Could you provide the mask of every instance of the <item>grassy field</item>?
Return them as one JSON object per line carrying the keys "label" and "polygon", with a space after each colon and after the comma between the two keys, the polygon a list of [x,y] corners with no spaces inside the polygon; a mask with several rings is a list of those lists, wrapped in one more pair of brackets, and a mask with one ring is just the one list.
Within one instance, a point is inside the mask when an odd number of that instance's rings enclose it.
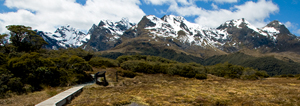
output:
{"label": "grassy field", "polygon": [[54,88],[50,87],[46,87],[45,90],[41,91],[38,91],[31,93],[20,95],[13,95],[12,97],[4,99],[0,99],[0,106],[34,106],[34,105],[39,103],[57,94],[70,88],[71,87],[60,87]]}
{"label": "grassy field", "polygon": [[229,79],[208,75],[208,79],[204,80],[191,79],[177,76],[173,76],[161,74],[140,74],[134,78],[124,78],[119,76],[119,81],[116,83],[115,76],[116,69],[95,69],[94,67],[95,72],[100,71],[107,71],[107,78],[110,84],[109,86],[105,87],[97,85],[86,86],[81,94],[72,101],[68,106],[96,106],[125,105],[134,104],[156,106],[166,106],[173,105],[177,106],[200,105],[214,105],[218,106],[223,105],[240,106],[244,105],[249,106],[300,106],[300,81],[295,78],[269,78],[262,80],[248,81],[250,80]]}

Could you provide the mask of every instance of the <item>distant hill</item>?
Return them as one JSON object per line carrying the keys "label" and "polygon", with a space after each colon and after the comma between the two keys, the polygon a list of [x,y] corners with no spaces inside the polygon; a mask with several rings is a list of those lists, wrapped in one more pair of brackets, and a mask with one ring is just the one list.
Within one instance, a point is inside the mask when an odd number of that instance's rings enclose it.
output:
{"label": "distant hill", "polygon": [[300,63],[295,62],[291,60],[289,61],[285,61],[277,59],[271,56],[261,57],[255,57],[241,53],[234,53],[234,54],[215,56],[213,56],[204,60],[204,65],[214,65],[220,63],[228,62],[232,64],[239,65],[246,67],[252,67],[259,70],[265,70],[268,74],[272,76],[276,75],[289,74],[300,74]]}

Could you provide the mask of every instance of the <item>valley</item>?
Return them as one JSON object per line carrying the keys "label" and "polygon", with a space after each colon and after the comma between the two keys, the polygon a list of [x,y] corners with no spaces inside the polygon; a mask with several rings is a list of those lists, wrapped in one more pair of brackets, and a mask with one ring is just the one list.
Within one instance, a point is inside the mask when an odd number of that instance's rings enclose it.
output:
{"label": "valley", "polygon": [[[12,25],[7,28],[11,31],[10,39],[3,39],[8,35],[2,34],[0,39],[8,41],[0,48],[1,68],[1,101],[0,105],[35,104],[16,100],[31,95],[41,95],[46,98],[62,91],[68,87],[93,80],[90,74],[100,71],[107,71],[109,86],[105,87],[96,84],[85,87],[83,93],[73,101],[69,105],[152,105],[267,105],[298,105],[299,94],[300,57],[299,53],[300,41],[298,37],[289,32],[285,25],[278,21],[273,21],[262,28],[256,28],[244,18],[236,20],[230,20],[216,28],[210,28],[189,22],[180,16],[169,15],[159,18],[153,15],[146,15],[136,25],[125,18],[117,22],[102,20],[98,25],[94,24],[88,32],[84,33],[68,25],[60,27],[53,33],[34,30],[29,27],[18,25]],[[119,83],[114,80],[116,72],[120,73]],[[36,101],[43,101],[36,98],[27,98]],[[47,90],[53,87],[58,90]],[[12,43],[7,43],[11,39]]]}

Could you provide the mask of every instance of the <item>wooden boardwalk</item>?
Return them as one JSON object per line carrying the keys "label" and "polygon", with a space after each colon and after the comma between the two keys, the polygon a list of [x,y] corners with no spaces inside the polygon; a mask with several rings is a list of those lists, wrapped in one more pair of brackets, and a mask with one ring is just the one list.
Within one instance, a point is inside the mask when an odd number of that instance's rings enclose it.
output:
{"label": "wooden boardwalk", "polygon": [[62,106],[70,102],[71,100],[82,92],[84,86],[94,84],[92,83],[87,83],[89,84],[84,84],[75,86],[69,89],[54,96],[34,106]]}

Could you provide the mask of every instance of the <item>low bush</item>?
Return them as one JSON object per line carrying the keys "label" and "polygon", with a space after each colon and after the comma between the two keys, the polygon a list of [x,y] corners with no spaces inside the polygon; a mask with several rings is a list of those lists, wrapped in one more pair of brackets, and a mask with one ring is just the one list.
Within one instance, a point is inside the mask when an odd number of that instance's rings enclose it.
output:
{"label": "low bush", "polygon": [[287,77],[296,77],[292,74],[288,74]]}
{"label": "low bush", "polygon": [[118,67],[119,66],[119,62],[115,60],[106,58],[98,57],[93,57],[93,59],[92,57],[88,63],[92,66],[95,67],[103,67],[101,66],[110,67]]}
{"label": "low bush", "polygon": [[207,79],[207,74],[196,74],[195,77],[197,79]]}
{"label": "low bush", "polygon": [[279,76],[281,77],[288,77],[288,75],[284,74],[282,75]]}
{"label": "low bush", "polygon": [[137,74],[134,72],[125,70],[123,71],[119,71],[117,72],[121,74],[119,75],[123,77],[134,78]]}
{"label": "low bush", "polygon": [[266,71],[256,71],[255,75],[259,77],[266,78],[270,77],[269,76]]}

